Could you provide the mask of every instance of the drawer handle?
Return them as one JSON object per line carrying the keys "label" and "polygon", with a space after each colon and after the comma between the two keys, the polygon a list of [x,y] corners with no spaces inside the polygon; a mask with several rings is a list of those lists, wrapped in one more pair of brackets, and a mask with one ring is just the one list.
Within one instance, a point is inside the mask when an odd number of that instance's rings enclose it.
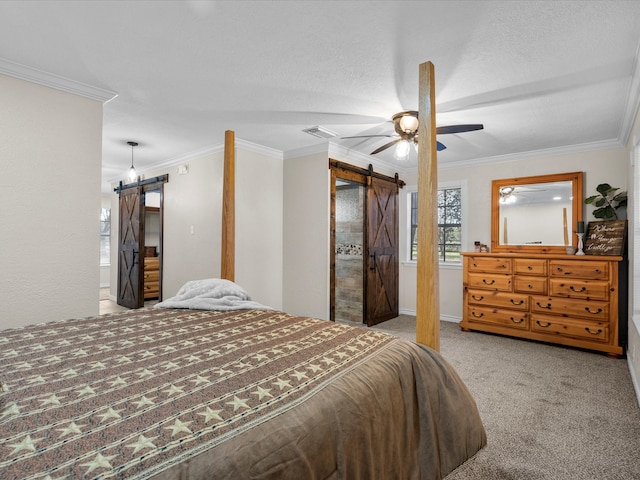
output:
{"label": "drawer handle", "polygon": [[546,328],[550,326],[551,326],[551,322],[546,322],[546,324],[544,325],[538,320],[536,320],[536,323],[541,327]]}
{"label": "drawer handle", "polygon": [[476,318],[482,318],[484,315],[484,313],[476,314],[475,310],[470,313]]}
{"label": "drawer handle", "polygon": [[599,273],[597,274],[601,273],[601,270],[596,268],[594,271],[596,272],[594,273]]}
{"label": "drawer handle", "polygon": [[480,301],[484,299],[484,296],[482,296],[476,297],[476,296],[472,294],[472,298],[477,301]]}
{"label": "drawer handle", "polygon": [[486,279],[483,279],[482,282],[486,285],[493,285],[495,283],[495,279],[493,279],[489,282],[488,283]]}
{"label": "drawer handle", "polygon": [[522,323],[524,320],[524,318],[520,318],[517,320],[513,318],[515,317],[510,317],[510,319],[513,323],[518,324]]}
{"label": "drawer handle", "polygon": [[601,329],[599,329],[595,332],[591,331],[590,327],[585,327],[586,332],[592,335],[599,335],[604,331]]}
{"label": "drawer handle", "polygon": [[517,301],[513,299],[510,299],[510,302],[514,305],[522,305],[524,302],[524,300],[521,300]]}
{"label": "drawer handle", "polygon": [[532,286],[534,285],[529,284],[528,283],[528,288],[531,289],[535,288]]}
{"label": "drawer handle", "polygon": [[507,268],[506,264],[502,264],[498,267],[501,268],[505,269]]}
{"label": "drawer handle", "polygon": [[533,267],[531,266],[527,266],[527,269],[531,271],[532,269],[533,271]]}
{"label": "drawer handle", "polygon": [[560,267],[557,267],[557,271],[563,273],[565,274],[563,275],[571,275],[571,272],[567,272],[563,271],[564,270]]}
{"label": "drawer handle", "polygon": [[572,284],[570,287],[569,285],[569,289],[574,292],[578,293],[585,292],[587,290],[584,286],[579,289],[580,290],[576,289]]}
{"label": "drawer handle", "polygon": [[589,306],[585,307],[585,311],[591,314],[598,314],[602,313],[603,309],[602,308],[598,308],[596,311],[592,311]]}
{"label": "drawer handle", "polygon": [[[549,309],[549,311],[552,307],[551,303],[549,303],[545,306],[541,305],[540,302],[536,302],[536,305],[540,308]],[[587,306],[586,308],[588,308]]]}

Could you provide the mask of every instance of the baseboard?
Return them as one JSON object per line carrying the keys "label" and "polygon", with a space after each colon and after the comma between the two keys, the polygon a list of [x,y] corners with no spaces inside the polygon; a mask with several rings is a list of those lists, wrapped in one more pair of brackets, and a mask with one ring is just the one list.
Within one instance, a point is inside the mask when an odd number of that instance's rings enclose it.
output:
{"label": "baseboard", "polygon": [[[442,315],[441,313],[440,317],[441,321],[451,322],[456,323],[458,323],[462,320],[460,319],[462,318],[448,315]],[[399,314],[403,315],[416,316],[416,311],[414,310],[400,309]]]}
{"label": "baseboard", "polygon": [[628,354],[627,357],[627,361],[628,365],[633,386],[636,394],[636,398],[638,402],[639,407],[640,405],[640,386],[638,382],[637,372],[635,372],[632,359]]}

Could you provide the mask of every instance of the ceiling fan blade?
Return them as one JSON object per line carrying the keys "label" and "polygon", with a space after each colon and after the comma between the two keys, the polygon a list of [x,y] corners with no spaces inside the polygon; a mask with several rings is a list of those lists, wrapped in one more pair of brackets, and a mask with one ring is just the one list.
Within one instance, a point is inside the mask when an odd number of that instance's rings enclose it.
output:
{"label": "ceiling fan blade", "polygon": [[438,127],[436,129],[436,134],[453,134],[472,131],[479,130],[484,128],[483,124],[464,124],[460,125],[454,125]]}
{"label": "ceiling fan blade", "polygon": [[402,137],[400,137],[380,147],[373,151],[370,155],[371,155],[379,153],[384,150],[403,140]]}
{"label": "ceiling fan blade", "polygon": [[445,145],[438,141],[436,141],[437,147],[437,151],[441,151],[447,148]]}
{"label": "ceiling fan blade", "polygon": [[341,137],[341,139],[346,139],[365,138],[384,137],[391,137],[396,135],[384,134],[380,134],[378,135],[365,135],[351,136]]}

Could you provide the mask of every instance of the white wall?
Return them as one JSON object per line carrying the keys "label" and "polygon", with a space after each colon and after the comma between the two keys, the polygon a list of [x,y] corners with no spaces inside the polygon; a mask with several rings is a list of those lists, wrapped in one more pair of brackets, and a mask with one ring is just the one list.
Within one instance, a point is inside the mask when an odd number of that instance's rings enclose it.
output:
{"label": "white wall", "polygon": [[0,278],[0,329],[74,317],[92,316],[98,314],[100,205],[102,121],[102,106],[100,102],[0,74],[0,163],[3,167],[0,183],[0,263],[2,271]]}
{"label": "white wall", "polygon": [[[163,287],[163,299],[173,296],[186,281],[198,279],[220,277],[221,249],[223,151],[187,160],[188,174],[178,175],[176,164],[144,173],[145,179],[169,173],[169,182],[164,184]],[[236,147],[236,213],[235,282],[242,286],[254,300],[278,309],[282,309],[282,159]],[[112,252],[111,294],[115,298],[117,291],[118,195],[112,194],[113,247]]]}
{"label": "white wall", "polygon": [[628,187],[628,205],[629,267],[630,271],[629,282],[629,319],[627,359],[639,404],[640,404],[640,111],[636,116],[635,123],[628,144],[629,153],[628,174],[630,181]]}
{"label": "white wall", "polygon": [[283,276],[283,310],[288,313],[324,319],[329,319],[329,215],[330,175],[327,152],[296,158],[284,159],[283,245],[284,249]]}

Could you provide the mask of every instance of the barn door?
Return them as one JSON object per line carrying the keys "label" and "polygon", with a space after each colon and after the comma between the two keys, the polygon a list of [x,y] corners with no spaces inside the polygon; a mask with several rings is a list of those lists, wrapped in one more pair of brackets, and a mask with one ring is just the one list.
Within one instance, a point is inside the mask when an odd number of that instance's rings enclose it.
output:
{"label": "barn door", "polygon": [[118,280],[117,303],[128,308],[139,308],[144,305],[141,255],[143,247],[144,230],[143,213],[142,186],[128,188],[120,191],[119,216],[118,271]]}
{"label": "barn door", "polygon": [[398,211],[398,185],[392,182],[369,176],[370,180],[367,190],[367,206],[365,262],[365,292],[365,322],[370,326],[398,316],[399,288]]}

